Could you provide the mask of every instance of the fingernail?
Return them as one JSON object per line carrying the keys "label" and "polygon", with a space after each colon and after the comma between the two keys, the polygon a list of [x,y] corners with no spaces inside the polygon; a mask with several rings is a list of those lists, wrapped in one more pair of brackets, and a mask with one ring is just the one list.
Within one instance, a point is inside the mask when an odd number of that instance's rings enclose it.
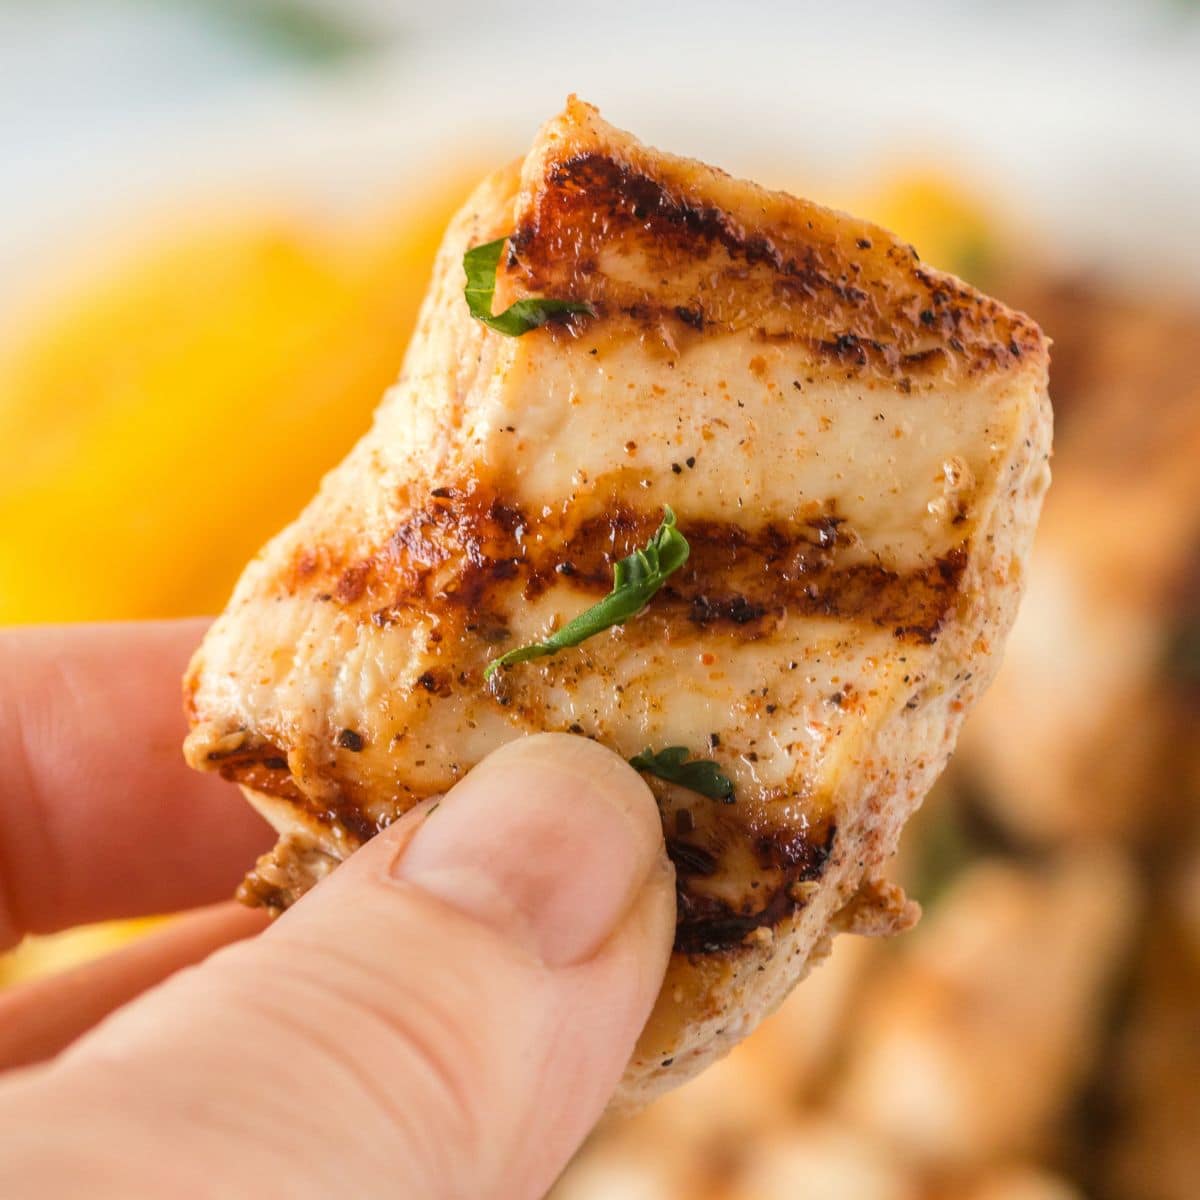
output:
{"label": "fingernail", "polygon": [[657,808],[647,786],[625,761],[592,741],[563,734],[543,734],[515,740],[493,753],[441,799],[391,869],[394,877],[415,886],[518,943],[552,967],[588,960],[620,923],[661,855],[662,831]]}

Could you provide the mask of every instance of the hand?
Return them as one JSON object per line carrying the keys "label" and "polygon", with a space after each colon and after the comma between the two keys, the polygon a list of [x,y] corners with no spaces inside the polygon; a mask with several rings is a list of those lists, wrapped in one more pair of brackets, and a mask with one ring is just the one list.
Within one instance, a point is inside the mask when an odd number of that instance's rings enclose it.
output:
{"label": "hand", "polygon": [[[536,1197],[548,1187],[607,1103],[659,989],[675,928],[673,880],[653,799],[639,776],[620,759],[588,740],[545,734],[511,743],[485,760],[435,806],[427,802],[385,831],[273,924],[229,902],[186,917],[107,960],[0,994],[0,1066],[29,1065],[0,1074],[0,1196]],[[230,895],[241,873],[273,839],[233,787],[182,766],[178,681],[203,625],[176,623],[0,632],[0,949],[23,935],[105,918],[196,906]]]}

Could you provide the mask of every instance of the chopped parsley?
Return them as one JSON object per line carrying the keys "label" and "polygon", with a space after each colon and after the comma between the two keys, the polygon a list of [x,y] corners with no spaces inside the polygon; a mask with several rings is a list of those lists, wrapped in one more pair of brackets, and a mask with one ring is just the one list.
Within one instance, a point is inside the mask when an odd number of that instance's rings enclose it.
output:
{"label": "chopped parsley", "polygon": [[544,324],[553,317],[562,314],[581,313],[594,316],[595,312],[589,303],[545,298],[527,298],[516,301],[499,315],[492,313],[497,268],[507,237],[471,248],[464,254],[463,265],[467,280],[464,293],[471,315],[492,329],[508,336],[520,336]]}
{"label": "chopped parsley", "polygon": [[729,803],[734,803],[734,787],[732,782],[719,768],[715,761],[703,759],[689,759],[687,747],[681,746],[671,746],[657,752],[648,748],[630,760],[631,765],[636,769],[699,793],[707,797]]}
{"label": "chopped parsley", "polygon": [[490,662],[483,673],[487,681],[499,668],[554,654],[577,645],[608,628],[621,624],[640,613],[663,585],[667,577],[680,568],[688,558],[690,546],[676,527],[675,514],[669,506],[664,506],[664,518],[647,545],[615,563],[613,587],[609,594],[542,641],[516,648]]}

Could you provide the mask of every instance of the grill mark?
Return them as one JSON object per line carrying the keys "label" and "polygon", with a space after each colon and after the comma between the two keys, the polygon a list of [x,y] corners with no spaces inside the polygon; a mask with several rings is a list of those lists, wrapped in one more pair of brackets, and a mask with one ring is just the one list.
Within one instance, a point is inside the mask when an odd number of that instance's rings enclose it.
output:
{"label": "grill mark", "polygon": [[737,594],[732,596],[712,598],[702,593],[691,598],[688,617],[694,624],[705,626],[727,620],[738,626],[756,622],[766,615],[767,610],[764,605],[750,602],[745,595]]}
{"label": "grill mark", "polygon": [[713,875],[717,871],[717,859],[701,847],[688,844],[685,857],[680,855],[680,843],[675,838],[668,841],[667,850],[677,868],[677,919],[675,951],[692,955],[736,952],[746,947],[746,937],[758,928],[771,928],[803,907],[806,900],[796,885],[820,880],[833,850],[837,827],[831,821],[825,829],[813,831],[758,835],[752,843],[760,868],[776,877],[775,886],[748,892],[748,898],[737,908],[724,900],[697,892],[689,883],[696,872],[689,872],[690,858],[713,859]]}
{"label": "grill mark", "polygon": [[[528,601],[566,579],[575,591],[599,597],[610,590],[613,564],[650,538],[662,513],[635,510],[614,496],[597,502],[601,514],[580,520],[567,510],[536,521],[482,486],[440,487],[448,493],[403,518],[378,553],[345,565],[330,551],[301,550],[282,584],[291,593],[304,588],[347,607],[365,610],[367,618],[381,628],[415,610],[457,615],[465,631],[492,645],[502,645],[506,636],[503,589],[516,582]],[[968,560],[966,539],[937,560],[900,572],[873,561],[849,561],[857,539],[841,517],[826,511],[788,522],[769,522],[754,530],[728,521],[685,521],[691,556],[657,596],[653,612],[663,619],[682,619],[704,629],[722,628],[745,637],[761,637],[787,615],[868,621],[908,641],[932,643],[954,604]],[[326,562],[327,581],[311,563]],[[526,536],[536,523],[538,539]]]}
{"label": "grill mark", "polygon": [[676,868],[678,879],[684,880],[696,877],[706,878],[716,874],[718,867],[718,858],[705,848],[678,838],[667,838],[666,843],[667,853]]}
{"label": "grill mark", "polygon": [[[627,234],[638,229],[649,234],[661,249],[686,253],[690,259],[707,256],[713,245],[720,245],[731,258],[751,266],[765,264],[782,277],[779,286],[800,291],[808,300],[826,291],[848,304],[862,304],[868,295],[860,288],[838,280],[821,268],[815,244],[803,247],[798,256],[762,233],[746,234],[731,216],[715,205],[701,205],[669,191],[663,183],[599,153],[586,153],[552,165],[532,221],[521,225],[510,240],[509,266],[522,265],[529,269],[549,264],[540,258],[542,242],[548,237],[557,242],[572,228],[572,222],[586,217],[591,225],[602,211],[604,236]],[[702,308],[681,306],[685,311],[675,315],[686,324],[694,324],[694,315]],[[579,274],[595,274],[595,253],[578,257],[587,269]]]}
{"label": "grill mark", "polygon": [[[711,330],[745,330],[764,340],[803,342],[815,356],[852,372],[870,370],[894,383],[914,374],[1005,368],[1043,346],[1040,332],[1030,320],[957,282],[921,268],[913,249],[884,236],[856,237],[866,226],[799,200],[769,195],[771,234],[752,228],[698,194],[690,179],[673,186],[668,165],[660,179],[601,153],[589,151],[550,165],[529,209],[510,238],[504,269],[519,290],[591,302],[601,318],[617,315],[646,326],[673,325],[681,339]],[[643,269],[616,278],[600,271],[605,252],[616,250],[642,260]],[[630,282],[634,277],[646,278],[646,287]]]}

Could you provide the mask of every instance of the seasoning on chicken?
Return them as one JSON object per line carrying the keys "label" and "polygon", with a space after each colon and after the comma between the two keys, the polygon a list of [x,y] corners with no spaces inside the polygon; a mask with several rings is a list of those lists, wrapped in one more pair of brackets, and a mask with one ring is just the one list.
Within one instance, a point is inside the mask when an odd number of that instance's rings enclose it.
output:
{"label": "seasoning on chicken", "polygon": [[[1047,346],[1035,323],[933,269],[880,228],[642,146],[575,99],[541,131],[524,162],[486,179],[450,227],[404,371],[366,435],[302,515],[252,562],[188,671],[189,762],[237,781],[283,836],[243,885],[243,899],[281,910],[354,849],[422,798],[444,791],[499,743],[539,730],[574,731],[683,778],[649,772],[679,882],[676,951],[658,1004],[623,1082],[619,1102],[636,1103],[697,1072],[773,1010],[840,930],[884,932],[912,924],[916,908],[878,878],[905,822],[947,760],[963,717],[992,674],[1019,597],[1027,552],[1048,478]],[[669,512],[687,555],[664,529]]]}

